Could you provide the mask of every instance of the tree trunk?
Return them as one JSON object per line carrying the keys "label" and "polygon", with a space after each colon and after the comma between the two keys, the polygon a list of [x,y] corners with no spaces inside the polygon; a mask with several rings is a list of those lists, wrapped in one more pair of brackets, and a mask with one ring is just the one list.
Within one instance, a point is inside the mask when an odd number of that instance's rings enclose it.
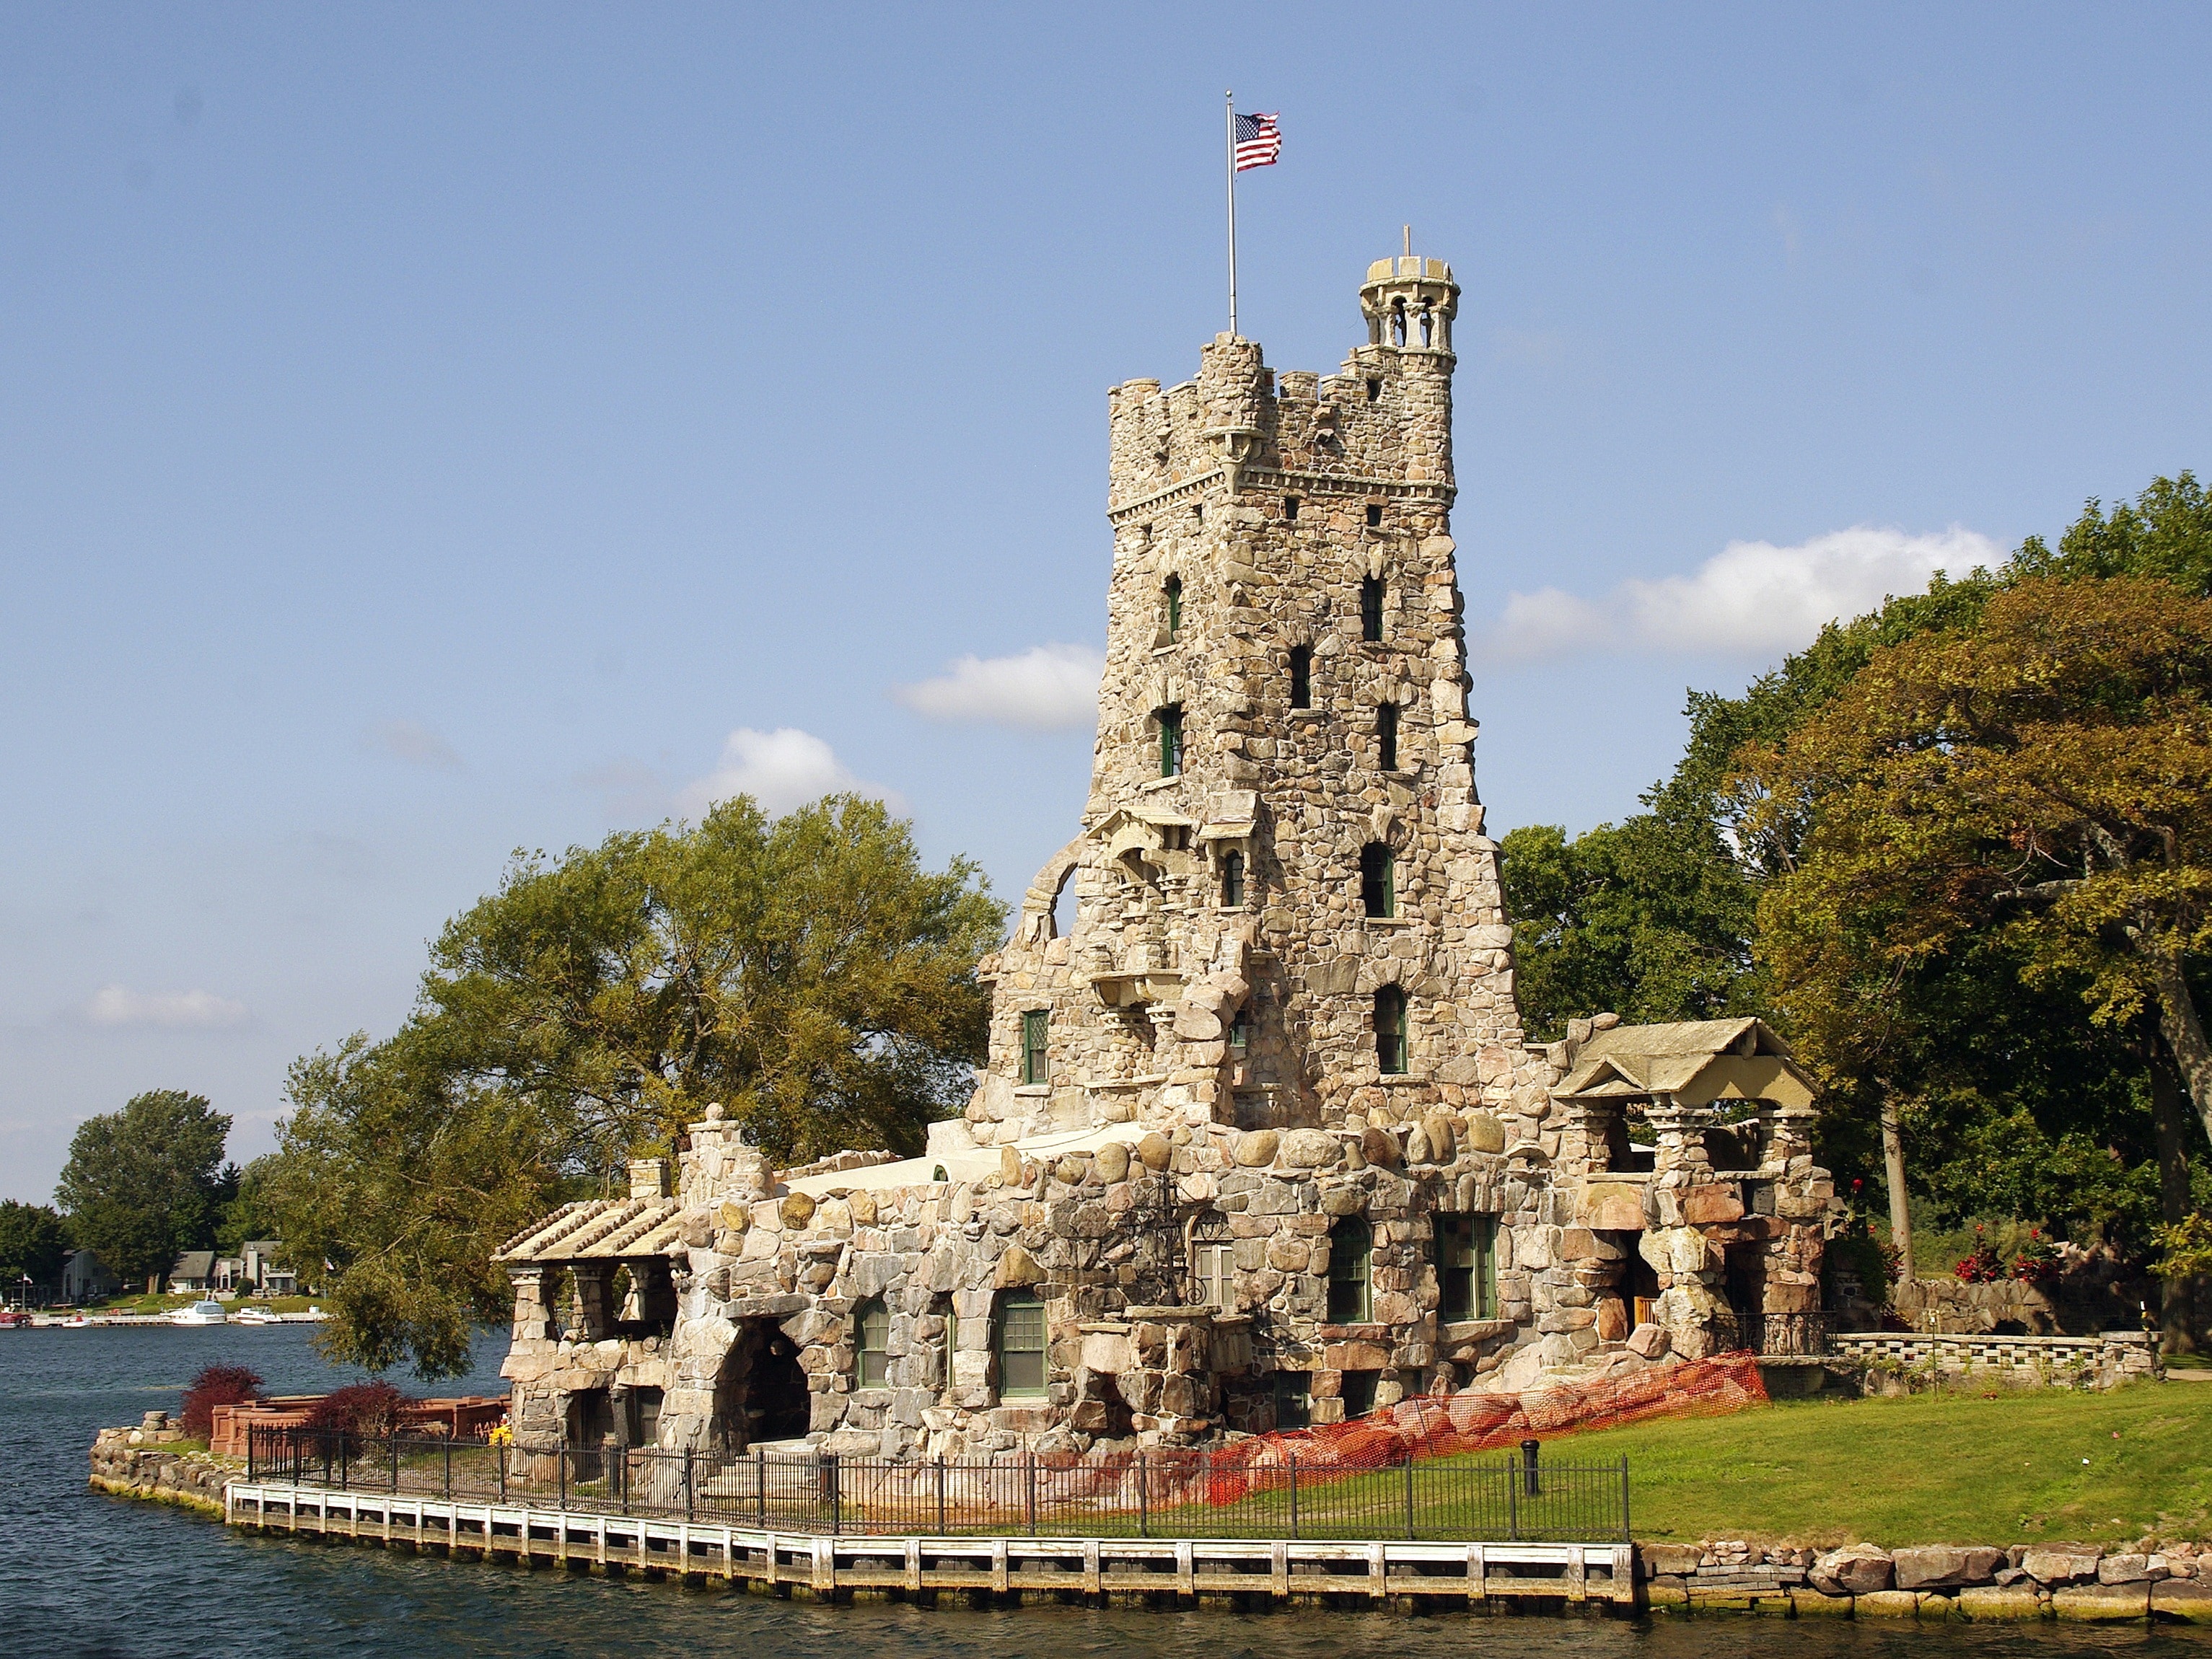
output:
{"label": "tree trunk", "polygon": [[1910,1282],[1915,1279],[1908,1198],[1906,1193],[1904,1157],[1899,1115],[1893,1103],[1886,1099],[1879,1115],[1890,1216],[1891,1241],[1899,1254],[1899,1282]]}
{"label": "tree trunk", "polygon": [[[2161,1220],[2172,1226],[2185,1218],[2193,1208],[2188,1153],[2191,1122],[2171,1058],[2161,1049],[2154,1052],[2149,1070],[2159,1171]],[[2194,1352],[2197,1346],[2194,1303],[2196,1282],[2193,1277],[2177,1275],[2161,1280],[2161,1324],[2167,1352]]]}
{"label": "tree trunk", "polygon": [[2179,956],[2160,954],[2151,959],[2158,997],[2160,1033],[2177,1063],[2191,1103],[2208,1137],[2212,1137],[2212,1042],[2209,1043]]}

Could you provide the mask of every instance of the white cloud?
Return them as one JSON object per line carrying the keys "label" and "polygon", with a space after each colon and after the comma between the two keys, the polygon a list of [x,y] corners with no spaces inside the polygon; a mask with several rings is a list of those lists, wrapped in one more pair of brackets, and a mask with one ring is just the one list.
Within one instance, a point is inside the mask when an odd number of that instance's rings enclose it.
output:
{"label": "white cloud", "polygon": [[1956,526],[1938,534],[1912,535],[1893,529],[1856,526],[1785,547],[1765,542],[1732,542],[1692,574],[1623,581],[1609,594],[1594,601],[1553,588],[1511,595],[1492,635],[1492,650],[1505,659],[1526,659],[1606,647],[1682,654],[1773,655],[1803,648],[1829,621],[1850,618],[1877,608],[1887,597],[1922,591],[1939,570],[1960,577],[1976,566],[1995,567],[2005,555],[1988,537]]}
{"label": "white cloud", "polygon": [[81,1007],[82,1016],[94,1024],[112,1027],[139,1026],[212,1029],[236,1027],[248,1023],[252,1016],[246,1006],[201,989],[176,993],[139,994],[120,984],[109,984],[94,994]]}
{"label": "white cloud", "polygon": [[459,754],[441,737],[417,722],[403,720],[380,721],[364,733],[363,743],[405,763],[434,770],[457,771],[465,769]]}
{"label": "white cloud", "polygon": [[941,677],[896,688],[893,695],[905,706],[931,720],[998,724],[1038,731],[1087,728],[1096,724],[1097,688],[1105,661],[1101,652],[1086,645],[1055,643],[1035,647],[1017,655],[981,659],[971,654],[957,659]]}
{"label": "white cloud", "polygon": [[745,793],[771,814],[780,815],[830,793],[853,792],[897,803],[896,793],[861,781],[838,761],[830,744],[800,729],[785,727],[769,732],[740,727],[729,733],[715,770],[679,790],[675,800],[678,811],[690,817],[701,817],[714,803]]}

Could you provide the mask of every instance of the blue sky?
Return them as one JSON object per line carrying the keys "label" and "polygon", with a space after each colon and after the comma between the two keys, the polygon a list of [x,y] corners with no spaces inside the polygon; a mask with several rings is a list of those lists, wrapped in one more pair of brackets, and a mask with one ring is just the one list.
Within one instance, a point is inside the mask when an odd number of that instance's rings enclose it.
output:
{"label": "blue sky", "polygon": [[267,1149],[294,1055],[401,1019],[439,924],[495,883],[509,850],[585,843],[748,783],[775,797],[849,780],[898,799],[933,860],[969,852],[1010,897],[1071,831],[1088,779],[1082,668],[1103,640],[1104,389],[1129,377],[1184,378],[1223,319],[1220,93],[1282,114],[1284,161],[1243,186],[1243,327],[1277,367],[1332,369],[1358,336],[1355,284],[1406,224],[1461,276],[1457,536],[1492,826],[1618,818],[1674,757],[1685,687],[1735,688],[1834,611],[2067,523],[2081,504],[2212,459],[2212,102],[2203,95],[2212,17],[2202,6],[923,8],[58,6],[0,10],[0,1197],[46,1198],[75,1122],[151,1086],[198,1089],[237,1116],[236,1155]]}

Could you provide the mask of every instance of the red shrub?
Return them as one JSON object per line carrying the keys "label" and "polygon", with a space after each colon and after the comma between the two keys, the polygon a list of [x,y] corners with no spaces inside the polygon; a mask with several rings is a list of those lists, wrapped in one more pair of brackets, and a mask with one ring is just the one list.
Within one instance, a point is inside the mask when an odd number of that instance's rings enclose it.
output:
{"label": "red shrub", "polygon": [[234,1405],[255,1398],[263,1379],[249,1368],[217,1363],[204,1367],[182,1395],[180,1427],[187,1437],[205,1440],[211,1436],[213,1407],[222,1405]]}
{"label": "red shrub", "polygon": [[321,1399],[307,1419],[307,1427],[320,1430],[341,1430],[358,1437],[381,1437],[391,1431],[402,1409],[414,1401],[391,1383],[380,1378],[337,1389]]}

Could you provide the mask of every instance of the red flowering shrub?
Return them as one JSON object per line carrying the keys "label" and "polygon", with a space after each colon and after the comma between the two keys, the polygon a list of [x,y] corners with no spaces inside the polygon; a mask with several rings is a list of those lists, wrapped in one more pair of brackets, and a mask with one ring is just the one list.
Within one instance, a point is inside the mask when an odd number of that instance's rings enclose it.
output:
{"label": "red flowering shrub", "polygon": [[1986,1283],[1996,1281],[2006,1277],[2005,1265],[1995,1248],[1985,1237],[1982,1226],[1977,1224],[1975,1248],[1970,1255],[1960,1260],[1954,1266],[1954,1275],[1963,1283]]}
{"label": "red flowering shrub", "polygon": [[2017,1251],[2010,1270],[2010,1276],[2016,1280],[2035,1282],[2057,1278],[2060,1266],[2056,1247],[2035,1228],[2031,1228],[2026,1239]]}
{"label": "red flowering shrub", "polygon": [[337,1389],[316,1404],[306,1425],[313,1430],[341,1430],[356,1437],[381,1437],[391,1432],[402,1409],[414,1401],[391,1383],[380,1378]]}
{"label": "red flowering shrub", "polygon": [[255,1398],[263,1379],[248,1367],[216,1363],[204,1367],[182,1395],[179,1425],[186,1437],[207,1441],[211,1436],[213,1407],[222,1405],[234,1405]]}

